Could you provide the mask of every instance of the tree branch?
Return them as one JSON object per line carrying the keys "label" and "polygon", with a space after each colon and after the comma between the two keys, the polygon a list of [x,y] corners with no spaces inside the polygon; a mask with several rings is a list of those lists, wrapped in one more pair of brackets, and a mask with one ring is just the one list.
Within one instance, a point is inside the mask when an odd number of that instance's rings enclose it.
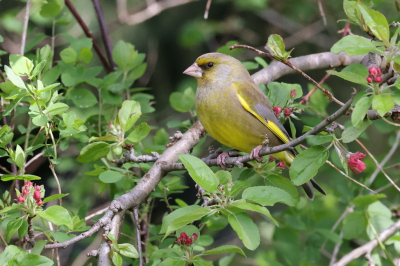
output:
{"label": "tree branch", "polygon": [[[378,240],[374,239],[349,253],[341,258],[338,262],[333,265],[336,266],[343,266],[358,258],[364,254],[370,253],[378,244]],[[384,241],[399,230],[400,228],[400,220],[399,220],[393,224],[388,228],[382,231],[379,235],[379,239],[382,243]]]}
{"label": "tree branch", "polygon": [[20,55],[24,55],[26,41],[27,31],[29,19],[30,10],[31,0],[27,0],[25,12],[24,18],[24,22],[22,35],[20,51]]}

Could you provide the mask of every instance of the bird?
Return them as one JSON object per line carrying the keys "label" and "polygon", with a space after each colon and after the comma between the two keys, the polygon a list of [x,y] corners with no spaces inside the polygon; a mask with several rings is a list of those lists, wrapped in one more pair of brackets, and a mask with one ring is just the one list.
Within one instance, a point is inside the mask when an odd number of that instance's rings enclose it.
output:
{"label": "bird", "polygon": [[[258,155],[263,143],[267,142],[270,147],[281,145],[290,141],[289,135],[280,121],[275,114],[267,97],[256,84],[243,64],[234,57],[220,53],[207,53],[198,57],[193,64],[182,73],[195,77],[198,85],[195,98],[195,109],[199,120],[210,136],[222,144],[234,149],[251,154],[251,158],[261,163],[262,159]],[[276,159],[283,162],[289,168],[296,154],[294,149],[271,154]],[[312,201],[315,195],[314,188],[326,196],[323,189],[312,179],[301,186]],[[220,166],[225,168],[225,159],[229,155],[225,152],[218,156],[217,161]]]}

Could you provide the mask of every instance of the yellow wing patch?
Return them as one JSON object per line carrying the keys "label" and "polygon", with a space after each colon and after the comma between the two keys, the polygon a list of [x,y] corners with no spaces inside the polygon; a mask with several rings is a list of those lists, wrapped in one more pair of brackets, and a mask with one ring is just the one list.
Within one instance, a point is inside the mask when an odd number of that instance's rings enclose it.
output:
{"label": "yellow wing patch", "polygon": [[287,138],[285,134],[277,125],[272,122],[265,119],[259,115],[259,114],[252,110],[248,103],[239,95],[241,94],[237,94],[239,100],[242,105],[245,109],[245,110],[249,112],[253,115],[262,123],[273,133],[277,136],[285,143],[289,142],[289,139]]}

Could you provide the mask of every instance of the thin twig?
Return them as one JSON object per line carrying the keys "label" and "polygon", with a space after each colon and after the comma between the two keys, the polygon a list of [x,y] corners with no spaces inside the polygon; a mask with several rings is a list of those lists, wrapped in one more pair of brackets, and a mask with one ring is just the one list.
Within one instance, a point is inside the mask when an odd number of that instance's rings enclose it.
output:
{"label": "thin twig", "polygon": [[[62,194],[61,192],[61,188],[58,177],[57,176],[54,169],[54,165],[50,162],[50,164],[49,168],[50,168],[57,183],[58,189],[58,193],[61,194]],[[60,204],[58,205],[62,206],[62,198],[59,198],[59,202]]]}
{"label": "thin twig", "polygon": [[381,118],[387,123],[397,127],[400,127],[400,124],[395,123],[391,122],[384,117]]}
{"label": "thin twig", "polygon": [[108,30],[101,7],[99,0],[92,0],[93,2],[97,17],[98,18],[100,27],[101,33],[107,56],[109,65],[110,66],[111,66],[113,70],[116,66],[116,65],[112,58],[112,46]]}
{"label": "thin twig", "polygon": [[8,245],[1,231],[0,233],[0,237],[4,243],[6,248]]}
{"label": "thin twig", "polygon": [[20,55],[24,55],[26,41],[27,31],[29,19],[30,10],[31,0],[27,0],[25,12],[24,18],[24,22],[22,36],[20,51]]}
{"label": "thin twig", "polygon": [[356,141],[368,154],[373,160],[375,163],[377,167],[384,175],[395,188],[400,192],[400,189],[386,173],[374,157],[364,145],[357,139],[356,140]]}
{"label": "thin twig", "polygon": [[85,217],[85,221],[87,221],[91,219],[92,218],[104,213],[105,212],[109,209],[109,207],[105,207],[107,208],[104,208],[100,210]]}
{"label": "thin twig", "polygon": [[[335,263],[337,255],[339,251],[341,244],[341,242],[338,242],[335,246],[330,260],[330,264],[328,265],[332,266]],[[339,236],[340,236],[341,239],[343,236],[343,230],[342,229]]]}
{"label": "thin twig", "polygon": [[327,24],[326,18],[323,8],[321,1],[322,0],[318,0],[318,5],[321,17],[322,17],[325,27]]}
{"label": "thin twig", "polygon": [[32,163],[43,155],[43,153],[41,152],[37,154],[28,161],[24,166],[25,169]]}
{"label": "thin twig", "polygon": [[143,258],[142,249],[140,228],[140,224],[138,212],[138,207],[136,207],[133,209],[135,221],[136,234],[137,242],[137,249],[139,256],[139,266],[143,266]]}
{"label": "thin twig", "polygon": [[245,45],[234,44],[234,45],[229,47],[230,50],[237,48],[244,48],[249,49],[256,52],[260,55],[262,56],[266,56],[274,60],[276,60],[284,64],[293,69],[302,75],[316,86],[323,92],[325,93],[329,100],[334,102],[339,105],[342,106],[345,104],[338,100],[328,91],[328,90],[321,87],[321,85],[309,76],[299,68],[292,64],[289,60],[285,60],[277,58],[274,56],[268,53],[262,51],[250,46],[246,45]]}
{"label": "thin twig", "polygon": [[93,45],[93,46],[101,61],[104,67],[107,72],[111,72],[113,70],[112,69],[109,65],[105,57],[92,34],[73,5],[70,1],[71,0],[65,0],[65,3],[73,15],[80,25],[84,32],[87,37],[92,39]]}
{"label": "thin twig", "polygon": [[[299,104],[303,104],[305,102],[307,105],[309,100],[309,99],[311,96],[318,88],[316,85],[307,95],[303,96],[301,102],[300,100]],[[331,75],[330,73],[327,73],[319,82],[318,84],[322,85]],[[331,69],[334,70],[336,69]]]}
{"label": "thin twig", "polygon": [[6,78],[4,74],[0,68],[0,76],[5,83],[6,79]]}
{"label": "thin twig", "polygon": [[[382,169],[386,163],[393,155],[397,149],[399,145],[400,139],[400,129],[397,133],[396,138],[392,146],[392,147],[381,162],[380,165]],[[379,168],[376,168],[369,179],[369,184],[372,184],[378,174],[380,170]]]}
{"label": "thin twig", "polygon": [[205,12],[204,15],[204,19],[207,19],[208,17],[209,11],[211,4],[212,0],[208,0],[206,6]]}

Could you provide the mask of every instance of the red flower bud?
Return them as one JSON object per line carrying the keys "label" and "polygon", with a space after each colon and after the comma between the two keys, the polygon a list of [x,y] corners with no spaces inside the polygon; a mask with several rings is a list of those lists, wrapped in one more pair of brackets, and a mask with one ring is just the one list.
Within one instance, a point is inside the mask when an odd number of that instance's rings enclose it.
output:
{"label": "red flower bud", "polygon": [[374,80],[374,82],[378,83],[382,82],[382,78],[380,77],[376,77]]}
{"label": "red flower bud", "polygon": [[291,91],[290,96],[291,99],[294,99],[296,95],[296,90],[295,89]]}
{"label": "red flower bud", "polygon": [[20,195],[17,199],[18,202],[20,203],[24,203],[25,202],[25,198],[21,196]]}
{"label": "red flower bud", "polygon": [[30,189],[26,188],[24,190],[23,188],[22,194],[25,196],[29,194],[29,190]]}
{"label": "red flower bud", "polygon": [[185,232],[181,232],[180,234],[180,238],[185,239],[185,240],[189,238],[188,237],[186,233]]}
{"label": "red flower bud", "polygon": [[193,233],[191,237],[192,237],[193,241],[196,241],[198,239],[198,235],[195,233]]}
{"label": "red flower bud", "polygon": [[43,204],[43,201],[41,200],[37,200],[36,203],[38,206],[39,206]]}
{"label": "red flower bud", "polygon": [[39,191],[35,191],[33,195],[33,198],[36,200],[40,200],[41,196],[41,193]]}
{"label": "red flower bud", "polygon": [[285,114],[285,116],[290,116],[291,113],[289,108],[286,108],[284,112]]}
{"label": "red flower bud", "polygon": [[192,243],[193,242],[192,239],[188,238],[185,240],[185,245],[190,246]]}
{"label": "red flower bud", "polygon": [[360,160],[364,159],[366,156],[366,155],[358,151],[356,153],[351,156],[353,156]]}
{"label": "red flower bud", "polygon": [[367,81],[368,83],[372,83],[372,81],[373,81],[371,77],[367,77]]}
{"label": "red flower bud", "polygon": [[370,76],[375,77],[379,76],[378,75],[378,68],[374,67],[370,67],[369,70],[369,72]]}
{"label": "red flower bud", "polygon": [[355,173],[358,174],[365,170],[366,166],[364,162],[360,161],[357,157],[352,154],[349,158],[348,163],[349,169]]}
{"label": "red flower bud", "polygon": [[31,181],[27,181],[26,183],[25,181],[25,187],[29,187],[32,186],[32,182]]}
{"label": "red flower bud", "polygon": [[378,67],[377,66],[378,76],[381,76],[382,74],[382,72],[380,68]]}
{"label": "red flower bud", "polygon": [[273,156],[269,156],[268,161],[268,162],[272,162],[276,160]]}
{"label": "red flower bud", "polygon": [[36,185],[35,188],[36,191],[40,191],[41,187],[42,186]]}
{"label": "red flower bud", "polygon": [[282,111],[282,107],[278,106],[277,106],[273,108],[273,110],[276,114],[278,117],[281,111]]}
{"label": "red flower bud", "polygon": [[286,167],[284,163],[282,162],[278,162],[276,165],[276,167],[281,168],[285,168]]}

